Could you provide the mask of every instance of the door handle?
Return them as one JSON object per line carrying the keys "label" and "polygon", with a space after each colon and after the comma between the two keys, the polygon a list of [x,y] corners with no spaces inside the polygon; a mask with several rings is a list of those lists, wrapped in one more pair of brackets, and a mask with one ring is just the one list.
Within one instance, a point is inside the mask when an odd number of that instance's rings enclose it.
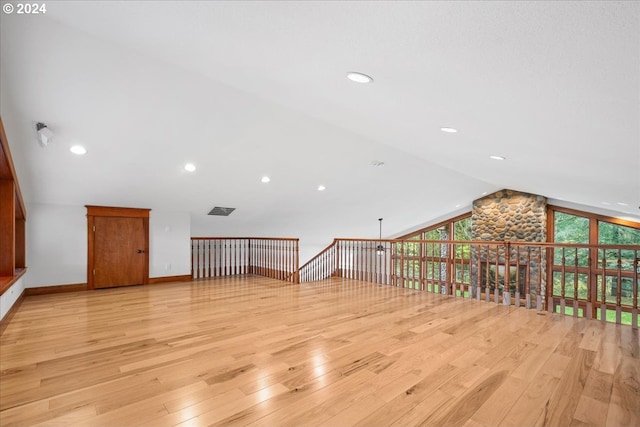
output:
{"label": "door handle", "polygon": [[140,249],[139,250],[138,248],[137,253],[144,253],[144,250]]}

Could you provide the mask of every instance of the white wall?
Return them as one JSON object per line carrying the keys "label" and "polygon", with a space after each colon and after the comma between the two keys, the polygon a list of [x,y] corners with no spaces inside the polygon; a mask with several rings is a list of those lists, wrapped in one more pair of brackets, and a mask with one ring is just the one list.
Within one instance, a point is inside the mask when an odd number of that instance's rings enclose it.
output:
{"label": "white wall", "polygon": [[[45,204],[27,204],[27,272],[24,277],[26,288],[47,286],[86,283],[87,265],[87,227],[86,208],[82,206],[68,206]],[[152,208],[150,215],[150,277],[161,277],[190,274],[190,217],[188,213],[154,211]]]}
{"label": "white wall", "polygon": [[310,242],[305,239],[301,239],[299,245],[299,266],[301,267],[307,262],[318,254],[333,242],[333,239],[331,239],[326,242]]}
{"label": "white wall", "polygon": [[82,206],[68,206],[45,204],[27,204],[27,235],[26,254],[27,272],[24,277],[26,288],[56,285],[86,283],[87,265],[87,229],[86,208]]}
{"label": "white wall", "polygon": [[25,287],[24,284],[24,276],[17,281],[8,289],[0,296],[0,320],[4,318],[7,313],[23,292]]}
{"label": "white wall", "polygon": [[190,213],[158,211],[152,210],[150,214],[150,278],[191,274]]}

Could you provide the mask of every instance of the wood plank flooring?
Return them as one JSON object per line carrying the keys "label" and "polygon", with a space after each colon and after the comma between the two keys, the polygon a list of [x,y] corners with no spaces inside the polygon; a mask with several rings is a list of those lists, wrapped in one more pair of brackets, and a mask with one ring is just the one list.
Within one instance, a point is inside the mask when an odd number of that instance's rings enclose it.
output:
{"label": "wood plank flooring", "polygon": [[622,326],[476,301],[343,279],[297,285],[255,276],[239,277],[27,297],[0,338],[0,424],[4,426],[374,426],[640,426],[640,352],[638,330]]}

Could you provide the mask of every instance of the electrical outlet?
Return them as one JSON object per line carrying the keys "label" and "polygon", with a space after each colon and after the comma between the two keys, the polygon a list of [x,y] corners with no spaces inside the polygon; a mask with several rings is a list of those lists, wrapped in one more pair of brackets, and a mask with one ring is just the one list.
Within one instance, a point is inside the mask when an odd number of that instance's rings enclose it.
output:
{"label": "electrical outlet", "polygon": [[165,264],[165,270],[169,271],[172,268],[170,263],[166,263],[168,264]]}

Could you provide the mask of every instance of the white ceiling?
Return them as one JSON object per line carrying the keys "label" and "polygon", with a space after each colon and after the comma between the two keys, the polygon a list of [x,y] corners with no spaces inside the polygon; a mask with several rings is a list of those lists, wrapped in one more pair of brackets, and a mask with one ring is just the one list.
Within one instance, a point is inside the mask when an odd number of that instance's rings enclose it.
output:
{"label": "white ceiling", "polygon": [[[329,243],[333,237],[377,237],[379,217],[383,217],[387,236],[466,208],[483,193],[507,187],[640,220],[640,2],[360,2],[46,1],[46,15],[1,14],[1,111],[26,202],[36,203],[116,205],[191,212],[193,234],[228,235],[268,235],[301,237],[311,243]],[[46,149],[38,146],[33,128],[34,121],[44,121],[57,136]],[[363,85],[345,79],[346,72],[356,70],[372,75],[375,83]],[[206,217],[213,206],[237,207],[230,217]],[[79,158],[67,151],[75,142],[85,145],[89,154]],[[191,175],[182,169],[186,162],[194,162],[199,169]],[[460,129],[456,135],[440,132],[443,125]],[[506,161],[490,160],[489,155],[505,155]],[[373,159],[385,162],[384,168],[371,166]],[[266,185],[259,181],[265,173],[273,180]],[[320,183],[328,187],[323,193],[315,190]]]}

